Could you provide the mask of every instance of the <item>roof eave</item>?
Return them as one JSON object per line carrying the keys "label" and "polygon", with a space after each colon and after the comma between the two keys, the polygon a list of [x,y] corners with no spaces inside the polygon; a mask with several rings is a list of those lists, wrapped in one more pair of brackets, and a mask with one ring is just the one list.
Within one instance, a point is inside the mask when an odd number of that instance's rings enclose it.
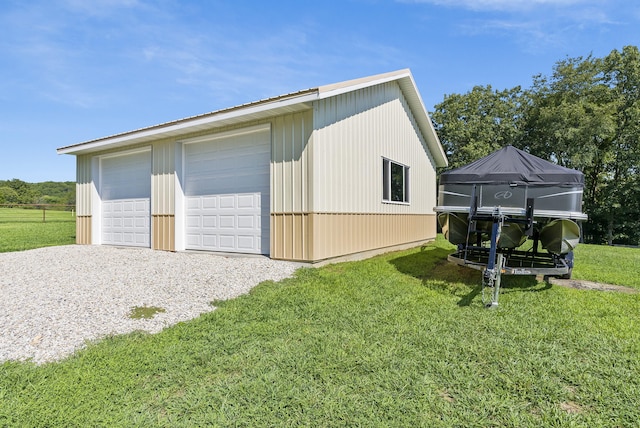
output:
{"label": "roof eave", "polygon": [[399,84],[414,113],[414,116],[430,150],[437,167],[447,167],[448,161],[446,154],[437,134],[429,115],[418,90],[412,75],[409,71],[407,76],[399,80]]}
{"label": "roof eave", "polygon": [[201,115],[127,132],[63,147],[57,149],[57,154],[69,154],[78,155],[152,141],[165,137],[178,137],[199,131],[213,129],[249,120],[257,120],[277,115],[284,112],[293,112],[306,110],[312,108],[310,103],[318,98],[318,89],[310,89],[291,96],[284,96],[273,99],[269,99]]}

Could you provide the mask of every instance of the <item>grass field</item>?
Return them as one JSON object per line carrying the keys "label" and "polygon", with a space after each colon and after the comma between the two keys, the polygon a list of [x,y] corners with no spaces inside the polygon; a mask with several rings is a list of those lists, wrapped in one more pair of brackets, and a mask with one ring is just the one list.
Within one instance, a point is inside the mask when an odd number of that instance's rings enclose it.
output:
{"label": "grass field", "polygon": [[633,248],[617,247],[594,245],[586,245],[580,244],[575,251],[575,266],[572,277],[577,279],[581,279],[612,284],[628,286],[640,289],[640,248]]}
{"label": "grass field", "polygon": [[[263,283],[248,295],[226,302],[216,302],[218,310],[152,335],[138,333],[106,339],[64,361],[41,366],[12,362],[0,364],[0,426],[336,426],[449,427],[453,426],[556,427],[640,426],[640,294],[577,290],[538,283],[530,277],[505,277],[498,309],[483,310],[479,295],[480,273],[445,262],[452,246],[440,240],[424,248],[388,254],[366,260],[298,271],[296,277],[277,283]],[[587,277],[597,269],[599,248],[587,247],[576,255],[576,273]],[[613,276],[626,270],[639,277],[640,251],[618,258],[616,248],[610,249],[617,263]]]}
{"label": "grass field", "polygon": [[4,208],[0,208],[0,252],[20,251],[29,249],[50,246],[71,244],[75,243],[75,217],[70,211],[62,211],[46,210],[43,223],[43,211],[38,209]]}

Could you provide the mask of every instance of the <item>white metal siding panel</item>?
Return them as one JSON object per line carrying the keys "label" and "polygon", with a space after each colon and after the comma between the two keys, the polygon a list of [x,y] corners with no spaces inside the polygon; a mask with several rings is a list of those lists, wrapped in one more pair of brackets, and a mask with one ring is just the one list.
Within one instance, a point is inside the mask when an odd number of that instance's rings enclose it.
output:
{"label": "white metal siding panel", "polygon": [[271,151],[271,129],[262,127],[259,131],[243,133],[219,138],[212,136],[212,140],[188,144],[184,145],[184,188],[186,208],[186,248],[191,249],[249,253],[269,253],[269,201],[270,183],[269,179]]}
{"label": "white metal siding panel", "polygon": [[312,109],[306,112],[277,117],[273,122],[272,161],[272,211],[277,213],[290,212],[304,212],[309,210],[310,177],[308,144],[312,133]]}
{"label": "white metal siding panel", "polygon": [[141,246],[150,247],[150,204],[151,182],[151,158],[149,150],[139,152],[103,157],[100,161],[100,195],[102,203],[101,234],[103,244],[112,245]]}
{"label": "white metal siding panel", "polygon": [[[314,103],[313,178],[315,186],[313,194],[314,212],[383,213],[395,213],[414,214],[431,213],[435,203],[435,164],[399,87],[395,81],[330,98]],[[382,203],[382,156],[410,167],[410,205],[403,205]]]}
{"label": "white metal siding panel", "polygon": [[175,200],[175,151],[176,143],[169,141],[154,144],[153,149],[152,178],[152,214],[157,215],[170,215],[174,214]]}
{"label": "white metal siding panel", "polygon": [[111,200],[103,201],[102,206],[102,240],[103,244],[114,245],[150,247],[150,227],[149,198],[141,198],[139,199],[129,199]]}
{"label": "white metal siding panel", "polygon": [[91,199],[93,182],[92,180],[91,171],[92,165],[91,156],[86,155],[77,156],[76,163],[76,214],[79,216],[89,216],[92,214],[91,205]]}

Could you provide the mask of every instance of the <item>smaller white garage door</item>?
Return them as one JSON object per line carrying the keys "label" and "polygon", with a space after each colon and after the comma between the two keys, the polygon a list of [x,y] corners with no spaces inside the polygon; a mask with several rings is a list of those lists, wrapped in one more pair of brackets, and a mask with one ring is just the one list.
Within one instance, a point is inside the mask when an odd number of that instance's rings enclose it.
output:
{"label": "smaller white garage door", "polygon": [[262,127],[257,129],[208,141],[188,144],[184,145],[184,179],[186,203],[186,249],[263,254],[268,254],[269,246],[269,215],[270,127]]}
{"label": "smaller white garage door", "polygon": [[151,164],[150,149],[145,151],[101,158],[101,191],[102,209],[101,240],[102,244],[113,245],[150,247],[150,204],[151,182]]}

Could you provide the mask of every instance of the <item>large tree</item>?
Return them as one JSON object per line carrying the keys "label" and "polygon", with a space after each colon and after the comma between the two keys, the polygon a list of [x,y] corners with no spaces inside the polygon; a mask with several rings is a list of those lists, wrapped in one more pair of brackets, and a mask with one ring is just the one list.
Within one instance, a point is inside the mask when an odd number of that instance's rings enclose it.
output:
{"label": "large tree", "polygon": [[19,196],[17,192],[12,188],[8,186],[0,186],[0,205],[7,204],[19,204]]}
{"label": "large tree", "polygon": [[636,46],[625,46],[621,52],[614,50],[604,59],[604,81],[612,89],[615,108],[615,118],[616,134],[614,144],[614,155],[612,171],[610,175],[616,206],[611,210],[607,211],[607,240],[610,244],[615,239],[640,245],[640,181],[638,177],[640,170],[640,52]]}
{"label": "large tree", "polygon": [[638,198],[636,173],[640,165],[639,161],[638,141],[640,137],[638,121],[640,72],[640,57],[637,47],[624,47],[621,53],[615,49],[606,58],[582,57],[563,60],[557,63],[551,76],[535,76],[532,88],[528,93],[531,98],[526,115],[525,125],[522,130],[522,139],[532,153],[565,166],[581,170],[585,173],[586,187],[584,195],[585,211],[591,216],[585,227],[587,238],[593,242],[605,242],[612,244],[615,240],[627,243],[640,243],[640,235],[636,232],[631,234],[622,232],[633,213],[627,208],[638,205]]}

